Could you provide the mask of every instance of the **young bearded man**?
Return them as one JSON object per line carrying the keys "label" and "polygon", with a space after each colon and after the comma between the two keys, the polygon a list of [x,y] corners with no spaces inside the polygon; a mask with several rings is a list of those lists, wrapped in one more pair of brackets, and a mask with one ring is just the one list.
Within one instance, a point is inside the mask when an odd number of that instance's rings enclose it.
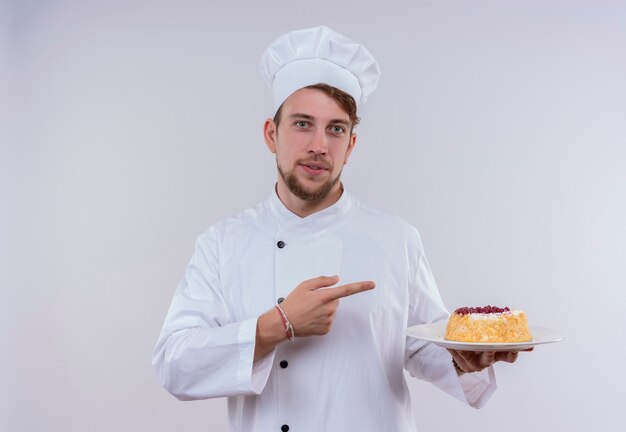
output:
{"label": "young bearded man", "polygon": [[374,59],[364,47],[325,27],[295,31],[278,39],[263,56],[262,71],[274,93],[276,114],[263,125],[266,145],[276,156],[278,180],[267,201],[213,226],[199,237],[194,255],[175,294],[152,359],[162,386],[182,401],[227,396],[232,431],[416,431],[404,370],[437,386],[470,406],[482,407],[496,388],[492,364],[498,360],[515,361],[517,353],[479,353],[450,351],[406,336],[406,329],[412,325],[446,320],[449,315],[443,304],[426,259],[418,231],[400,219],[366,206],[345,191],[339,177],[356,144],[357,107],[376,86],[380,72]]}

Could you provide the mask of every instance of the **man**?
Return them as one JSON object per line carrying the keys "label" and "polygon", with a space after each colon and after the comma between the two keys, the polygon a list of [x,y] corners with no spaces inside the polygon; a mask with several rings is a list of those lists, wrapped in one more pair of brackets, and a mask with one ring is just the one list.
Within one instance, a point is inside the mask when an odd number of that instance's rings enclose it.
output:
{"label": "man", "polygon": [[403,369],[430,382],[471,406],[481,407],[496,388],[492,365],[497,360],[515,361],[516,353],[484,354],[450,351],[406,336],[407,326],[447,319],[448,315],[433,279],[417,231],[402,220],[365,206],[344,190],[339,177],[356,144],[357,107],[376,86],[380,71],[369,51],[326,27],[295,31],[275,41],[263,57],[262,70],[274,93],[276,115],[264,123],[264,137],[268,149],[277,156],[278,181],[269,200],[209,228],[197,241],[196,250],[172,302],[152,360],[163,387],[182,400],[227,396],[231,428],[235,431],[416,431]]}

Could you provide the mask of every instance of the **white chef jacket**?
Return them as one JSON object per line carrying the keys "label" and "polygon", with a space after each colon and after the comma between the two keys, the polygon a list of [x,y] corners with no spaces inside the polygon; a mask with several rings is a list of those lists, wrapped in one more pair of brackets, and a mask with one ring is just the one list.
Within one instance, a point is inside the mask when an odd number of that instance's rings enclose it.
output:
{"label": "white chef jacket", "polygon": [[[446,320],[449,314],[444,306],[424,254],[419,234],[412,226],[397,218],[365,206],[345,191],[334,205],[302,219],[284,207],[275,190],[265,202],[212,226],[198,238],[195,252],[175,293],[161,333],[153,354],[153,364],[161,384],[178,399],[189,400],[228,396],[228,412],[232,431],[261,432],[288,430],[292,432],[377,431],[416,431],[403,366],[413,376],[430,382],[470,406],[481,408],[496,388],[493,369],[458,377],[451,363],[451,356],[444,348],[405,336],[407,327],[418,324]],[[327,335],[298,338],[293,342],[283,342],[262,359],[253,364],[257,318],[303,281],[322,275],[339,275],[341,284],[366,280],[375,280],[377,288],[341,299],[331,330]]]}

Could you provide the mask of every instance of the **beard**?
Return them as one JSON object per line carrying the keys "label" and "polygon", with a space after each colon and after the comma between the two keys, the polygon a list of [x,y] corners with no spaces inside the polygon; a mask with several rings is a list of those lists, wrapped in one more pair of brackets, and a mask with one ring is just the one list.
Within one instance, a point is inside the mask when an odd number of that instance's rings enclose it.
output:
{"label": "beard", "polygon": [[[281,167],[277,159],[277,167],[279,174],[282,178],[291,193],[303,200],[312,203],[321,201],[326,198],[335,185],[338,183],[341,175],[341,170],[335,178],[331,178],[321,184],[313,190],[307,190],[294,173],[295,169],[289,172],[285,172]],[[332,173],[333,167],[332,165],[327,168]],[[297,164],[298,166],[301,162],[299,160]]]}

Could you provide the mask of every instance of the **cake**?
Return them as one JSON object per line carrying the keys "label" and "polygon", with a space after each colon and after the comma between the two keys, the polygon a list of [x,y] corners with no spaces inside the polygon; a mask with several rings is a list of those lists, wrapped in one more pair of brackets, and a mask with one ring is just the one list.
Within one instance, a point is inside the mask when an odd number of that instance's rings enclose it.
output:
{"label": "cake", "polygon": [[503,308],[491,306],[483,307],[462,307],[455,310],[448,320],[445,339],[451,341],[485,343],[508,343],[527,342],[532,340],[525,313],[520,310],[512,310],[507,307]]}

